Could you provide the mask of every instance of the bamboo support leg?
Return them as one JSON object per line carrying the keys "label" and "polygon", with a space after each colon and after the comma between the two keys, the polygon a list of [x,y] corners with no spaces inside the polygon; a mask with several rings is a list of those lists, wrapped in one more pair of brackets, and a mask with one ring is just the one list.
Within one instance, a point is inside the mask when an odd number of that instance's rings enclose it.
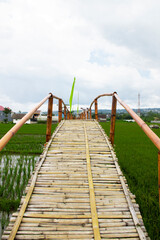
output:
{"label": "bamboo support leg", "polygon": [[62,119],[62,99],[59,99],[59,106],[58,119],[59,123]]}
{"label": "bamboo support leg", "polygon": [[98,122],[98,110],[97,99],[95,99],[95,118]]}
{"label": "bamboo support leg", "polygon": [[66,104],[64,107],[64,117],[65,121],[67,116],[66,115]]}
{"label": "bamboo support leg", "polygon": [[112,98],[112,108],[111,119],[110,134],[110,139],[112,146],[114,144],[114,140],[115,128],[116,112],[117,100],[114,95]]}
{"label": "bamboo support leg", "polygon": [[92,116],[91,107],[89,111],[90,111],[90,119],[92,119]]}
{"label": "bamboo support leg", "polygon": [[67,114],[67,118],[69,121],[70,117],[70,114],[68,110]]}
{"label": "bamboo support leg", "polygon": [[46,137],[46,142],[48,142],[50,140],[51,136],[52,121],[52,116],[53,102],[53,96],[51,96],[48,101],[48,107],[47,122]]}

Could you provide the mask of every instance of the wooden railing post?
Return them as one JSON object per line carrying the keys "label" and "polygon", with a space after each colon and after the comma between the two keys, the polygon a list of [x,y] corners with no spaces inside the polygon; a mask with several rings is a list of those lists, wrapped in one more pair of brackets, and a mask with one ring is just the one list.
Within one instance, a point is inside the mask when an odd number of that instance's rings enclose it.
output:
{"label": "wooden railing post", "polygon": [[158,153],[158,184],[159,198],[159,210],[160,208],[160,150]]}
{"label": "wooden railing post", "polygon": [[70,117],[70,113],[71,112],[67,111],[67,118],[69,121]]}
{"label": "wooden railing post", "polygon": [[115,128],[116,112],[117,100],[115,96],[113,94],[112,99],[112,106],[111,119],[110,134],[110,139],[112,146],[114,144],[114,140]]}
{"label": "wooden railing post", "polygon": [[66,105],[64,105],[64,117],[65,121],[67,116],[66,115]]}
{"label": "wooden railing post", "polygon": [[98,122],[98,110],[97,99],[95,99],[95,118]]}
{"label": "wooden railing post", "polygon": [[92,115],[91,108],[89,109],[90,113],[90,119],[92,119]]}
{"label": "wooden railing post", "polygon": [[59,105],[58,118],[59,123],[62,119],[62,99],[59,99]]}
{"label": "wooden railing post", "polygon": [[46,137],[46,142],[48,142],[50,140],[51,136],[52,121],[52,116],[53,102],[53,96],[51,96],[48,100],[48,109],[47,118],[47,122]]}
{"label": "wooden railing post", "polygon": [[87,115],[87,120],[88,118],[88,108],[86,111]]}

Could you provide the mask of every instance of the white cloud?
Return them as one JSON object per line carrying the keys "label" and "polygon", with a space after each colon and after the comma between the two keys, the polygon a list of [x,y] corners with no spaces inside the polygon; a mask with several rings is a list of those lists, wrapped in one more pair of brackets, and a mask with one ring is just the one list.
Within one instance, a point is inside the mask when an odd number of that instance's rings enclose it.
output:
{"label": "white cloud", "polygon": [[[29,102],[34,104],[39,101],[50,92],[63,98],[67,104],[74,76],[76,76],[75,94],[74,101],[76,104],[78,92],[80,96],[80,104],[89,104],[98,95],[102,93],[117,91],[122,98],[133,106],[137,106],[137,96],[139,91],[142,96],[142,106],[160,106],[159,95],[160,82],[159,81],[160,72],[159,68],[160,60],[160,52],[159,48],[160,36],[159,24],[160,20],[160,4],[158,0],[126,1],[116,0],[88,0],[84,1],[70,0],[36,0],[32,1],[16,0],[0,1],[0,81],[1,85],[0,92],[1,96],[0,105],[15,104],[17,109],[28,109]],[[105,99],[100,101],[105,105],[111,102]]]}

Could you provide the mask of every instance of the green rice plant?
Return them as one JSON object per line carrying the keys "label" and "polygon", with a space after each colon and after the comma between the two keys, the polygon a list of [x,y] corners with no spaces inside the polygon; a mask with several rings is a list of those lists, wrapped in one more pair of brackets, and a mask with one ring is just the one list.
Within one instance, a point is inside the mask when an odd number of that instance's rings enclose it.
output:
{"label": "green rice plant", "polygon": [[12,157],[8,156],[4,157],[4,163],[2,173],[2,179],[3,179],[2,183],[0,187],[0,200],[3,200],[3,204],[0,205],[1,206],[5,208],[0,210],[5,210],[6,208],[5,204],[4,204],[6,199],[15,200],[16,198],[19,202],[22,195],[30,177],[31,173],[32,172],[35,165],[36,158],[34,157],[20,157],[15,160],[11,161]]}
{"label": "green rice plant", "polygon": [[4,185],[0,186],[0,198],[3,197],[4,187]]}
{"label": "green rice plant", "polygon": [[[136,123],[131,123],[116,121],[115,136],[115,143],[114,147],[119,161],[120,166],[126,178],[130,188],[131,192],[136,195],[136,200],[140,207],[141,214],[142,214],[145,225],[149,235],[152,240],[156,239],[160,239],[160,232],[159,228],[160,222],[160,216],[158,198],[158,181],[157,158],[158,151],[153,144],[141,129]],[[107,134],[109,134],[110,123],[101,123],[102,127],[103,127]],[[154,129],[155,133],[160,136],[160,129]]]}
{"label": "green rice plant", "polygon": [[26,181],[26,167],[23,167],[23,185],[25,185]]}
{"label": "green rice plant", "polygon": [[32,172],[34,170],[35,166],[35,158],[33,156],[32,161]]}
{"label": "green rice plant", "polygon": [[28,169],[28,180],[30,178],[31,166],[30,160],[29,158]]}
{"label": "green rice plant", "polygon": [[[15,136],[18,134],[19,135],[26,135],[24,134],[33,135],[45,135],[46,133],[46,124],[24,124],[18,131],[16,135]],[[6,124],[2,123],[0,123],[0,135],[2,136],[10,130],[15,124],[11,123]],[[55,129],[57,125],[58,124],[52,124],[52,134]]]}
{"label": "green rice plant", "polygon": [[[42,153],[45,141],[46,128],[46,124],[36,124],[32,125],[24,125],[18,132],[10,141],[0,153],[0,163],[1,167],[0,172],[0,178],[1,182],[0,187],[0,211],[3,211],[9,213],[16,210],[20,203],[20,199],[29,180],[32,172],[34,169],[36,160],[37,160],[36,154],[39,155]],[[0,137],[2,137],[8,130],[14,126],[14,124],[0,124]],[[57,126],[57,124],[52,124],[52,133]],[[14,154],[18,154],[21,156],[16,158]],[[7,220],[4,218],[4,226]],[[9,156],[9,154],[13,154],[14,156]],[[34,156],[27,156],[31,154]]]}
{"label": "green rice plant", "polygon": [[[46,130],[46,125],[42,124],[31,124],[29,125],[23,125],[22,127],[17,133],[9,142],[0,153],[0,155],[9,154],[21,154],[25,155],[30,154],[35,154],[40,155],[43,150],[43,147],[45,142],[46,136],[45,138]],[[3,127],[5,125],[10,126],[10,127],[14,125],[10,124],[4,124],[0,123],[0,137],[1,137],[8,131],[5,131],[10,129],[8,128],[4,130]],[[53,132],[57,126],[57,124],[52,124],[52,134]]]}
{"label": "green rice plant", "polygon": [[17,163],[14,169],[12,180],[14,182],[15,179],[17,174],[18,164],[19,163]]}

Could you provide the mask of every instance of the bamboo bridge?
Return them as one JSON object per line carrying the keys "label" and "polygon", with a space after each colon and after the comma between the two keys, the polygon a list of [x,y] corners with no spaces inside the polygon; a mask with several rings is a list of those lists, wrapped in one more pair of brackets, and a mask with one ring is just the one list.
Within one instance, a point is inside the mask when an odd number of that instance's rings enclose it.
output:
{"label": "bamboo bridge", "polygon": [[[130,192],[125,178],[120,169],[116,155],[113,148],[116,108],[116,99],[121,101],[116,93],[111,94],[105,94],[113,97],[112,108],[110,139],[104,132],[97,120],[91,119],[91,114],[87,114],[95,102],[95,116],[97,119],[97,102],[98,96],[92,103],[90,109],[86,110],[81,114],[80,119],[74,119],[67,111],[67,106],[64,107],[64,120],[62,120],[62,105],[63,101],[59,98],[59,125],[51,137],[53,95],[51,94],[47,97],[35,108],[29,113],[0,140],[0,145],[2,149],[5,145],[31,114],[35,111],[49,98],[48,111],[47,132],[46,136],[47,142],[42,155],[41,155],[34,172],[26,188],[26,195],[22,197],[18,211],[13,213],[8,226],[3,233],[2,239],[87,239],[85,240],[94,239],[115,239],[135,240],[138,239],[149,239],[148,235],[145,229],[138,205],[135,200],[135,196]],[[136,114],[126,105],[123,104],[150,138],[158,145],[160,140],[154,134]]]}

